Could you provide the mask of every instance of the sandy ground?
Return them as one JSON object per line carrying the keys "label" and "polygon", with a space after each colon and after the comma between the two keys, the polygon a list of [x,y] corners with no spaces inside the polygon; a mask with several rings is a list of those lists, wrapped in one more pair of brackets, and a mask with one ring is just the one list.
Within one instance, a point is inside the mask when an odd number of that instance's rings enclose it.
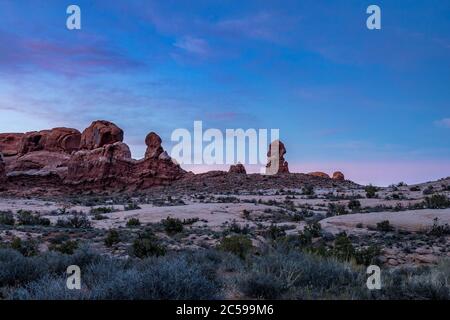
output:
{"label": "sandy ground", "polygon": [[362,224],[364,228],[371,227],[375,228],[377,224],[382,221],[388,220],[393,227],[397,229],[413,232],[428,230],[432,227],[436,218],[438,219],[439,224],[450,224],[450,209],[437,209],[433,210],[425,209],[421,210],[394,212],[378,212],[362,214],[353,214],[330,217],[320,221],[323,229],[333,233],[344,231],[350,232],[354,231],[358,231],[357,225]]}

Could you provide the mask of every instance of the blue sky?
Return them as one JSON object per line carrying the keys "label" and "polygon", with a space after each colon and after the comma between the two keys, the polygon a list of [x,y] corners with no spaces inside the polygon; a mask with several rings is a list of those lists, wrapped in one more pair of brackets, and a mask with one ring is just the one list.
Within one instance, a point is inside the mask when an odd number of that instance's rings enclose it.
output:
{"label": "blue sky", "polygon": [[[59,126],[75,127],[81,130],[97,118],[113,121],[125,130],[125,140],[130,146],[135,157],[141,157],[145,151],[144,138],[149,131],[161,134],[166,148],[170,148],[170,133],[177,128],[192,128],[194,120],[203,120],[204,128],[280,128],[280,136],[288,148],[287,159],[293,172],[342,170],[351,179],[363,183],[387,184],[402,181],[410,183],[450,176],[450,3],[446,1],[223,1],[68,1],[54,0],[40,1],[0,0],[0,132],[21,132]],[[66,30],[66,7],[71,4],[79,5],[82,12],[82,29],[77,31]],[[380,5],[382,12],[382,30],[371,31],[366,28],[366,8],[371,4]]]}

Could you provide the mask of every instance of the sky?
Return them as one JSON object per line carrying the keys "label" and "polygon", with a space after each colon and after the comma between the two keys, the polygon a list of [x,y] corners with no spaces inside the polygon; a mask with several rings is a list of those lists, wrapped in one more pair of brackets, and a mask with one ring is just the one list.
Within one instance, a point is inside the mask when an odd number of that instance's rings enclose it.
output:
{"label": "sky", "polygon": [[[126,1],[0,0],[0,132],[23,132],[65,126],[84,130],[93,120],[102,119],[114,122],[125,131],[125,140],[136,159],[142,157],[145,151],[144,138],[148,132],[155,131],[162,137],[164,147],[169,150],[173,145],[171,134],[177,127],[193,130],[193,121],[202,120],[204,128],[280,129],[280,137],[287,149],[286,159],[292,172],[323,171],[329,173],[340,169],[350,179],[360,183],[383,185],[400,182],[417,183],[450,176],[450,2],[429,0],[365,1],[298,0],[202,1],[151,1],[130,0]],[[367,6],[375,4],[381,8],[381,30],[370,30],[366,28]],[[81,30],[66,29],[67,7],[76,3],[81,9]],[[190,169],[198,172],[210,170],[208,166],[201,165]]]}

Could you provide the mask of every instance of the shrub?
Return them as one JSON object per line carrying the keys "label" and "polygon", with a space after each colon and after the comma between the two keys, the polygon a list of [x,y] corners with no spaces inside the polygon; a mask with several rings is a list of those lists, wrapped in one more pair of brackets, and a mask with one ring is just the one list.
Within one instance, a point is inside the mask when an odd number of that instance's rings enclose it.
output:
{"label": "shrub", "polygon": [[19,251],[21,254],[27,257],[37,255],[35,254],[39,253],[37,242],[33,240],[22,240],[22,239],[18,237],[14,237],[10,245],[12,249]]}
{"label": "shrub", "polygon": [[74,211],[71,217],[67,219],[63,220],[64,219],[58,219],[56,225],[60,227],[64,227],[82,229],[87,229],[91,227],[91,223],[87,215],[82,212],[78,212]]}
{"label": "shrub", "polygon": [[171,234],[175,234],[183,231],[183,224],[181,220],[176,218],[167,217],[167,219],[163,219],[161,222],[163,226],[166,233]]}
{"label": "shrub", "polygon": [[228,252],[232,253],[243,259],[249,254],[253,247],[252,242],[250,238],[244,235],[232,235],[234,236],[224,237],[218,246],[219,249]]}
{"label": "shrub", "polygon": [[141,208],[137,203],[131,202],[133,203],[130,203],[124,206],[124,210],[126,211],[137,210],[141,209]]}
{"label": "shrub", "polygon": [[424,204],[427,208],[434,209],[442,209],[450,207],[450,202],[449,198],[445,195],[441,194],[436,194],[429,197],[425,197]]}
{"label": "shrub", "polygon": [[389,220],[385,220],[378,223],[377,222],[376,229],[379,231],[386,232],[393,231],[394,229],[390,224]]}
{"label": "shrub", "polygon": [[17,212],[17,219],[19,224],[22,225],[42,225],[46,226],[50,225],[50,220],[46,218],[41,218],[38,214],[34,214],[30,211],[24,210],[20,210],[18,211]]}
{"label": "shrub", "polygon": [[314,187],[310,185],[305,185],[307,186],[302,187],[302,194],[308,196],[313,196],[315,194]]}
{"label": "shrub", "polygon": [[15,223],[15,221],[13,213],[10,211],[0,211],[0,224],[7,225],[14,225]]}
{"label": "shrub", "polygon": [[61,253],[66,254],[72,255],[77,248],[78,250],[78,242],[76,241],[69,240],[64,242],[63,242],[60,244],[51,244],[49,247],[49,249],[53,251],[57,251]]}
{"label": "shrub", "polygon": [[348,213],[346,210],[344,205],[329,203],[328,206],[328,210],[327,215],[330,216],[340,215],[344,215]]}
{"label": "shrub", "polygon": [[153,256],[162,256],[166,254],[166,250],[164,246],[160,244],[158,240],[154,234],[150,231],[146,231],[146,232],[139,234],[137,239],[135,239],[132,245],[132,254],[139,258],[143,258]]}
{"label": "shrub", "polygon": [[350,260],[354,255],[355,254],[355,250],[350,240],[345,232],[340,232],[337,236],[334,242],[334,246],[332,250],[332,255],[341,260],[346,261],[350,261]]}
{"label": "shrub", "polygon": [[126,226],[129,227],[133,227],[140,226],[141,224],[140,220],[136,218],[131,218],[127,221]]}
{"label": "shrub", "polygon": [[450,227],[448,224],[440,225],[438,222],[438,218],[435,218],[434,221],[433,225],[430,231],[429,232],[430,235],[439,237],[447,235],[450,235]]}
{"label": "shrub", "polygon": [[355,251],[354,256],[357,264],[360,264],[368,266],[369,265],[375,263],[375,259],[380,255],[381,251],[381,249],[377,246],[371,245],[371,246],[361,249]]}
{"label": "shrub", "polygon": [[286,290],[283,286],[282,282],[272,274],[255,273],[251,273],[242,280],[239,285],[241,291],[248,297],[258,299],[279,299]]}
{"label": "shrub", "polygon": [[416,192],[421,191],[420,187],[418,186],[413,186],[408,189],[411,191]]}
{"label": "shrub", "polygon": [[114,212],[116,210],[112,207],[98,207],[94,208],[91,208],[90,213],[93,214],[101,214]]}
{"label": "shrub", "polygon": [[370,184],[371,185],[369,185],[365,187],[366,197],[369,198],[374,198],[378,195],[376,193],[378,190],[378,188]]}
{"label": "shrub", "polygon": [[355,200],[350,200],[348,204],[348,208],[354,212],[356,212],[360,210],[361,208],[361,204],[359,200],[357,200],[353,199]]}
{"label": "shrub", "polygon": [[117,230],[116,230],[113,229],[109,230],[104,241],[104,242],[107,247],[111,247],[115,244],[119,243],[120,242],[120,238],[119,234]]}
{"label": "shrub", "polygon": [[273,224],[271,224],[266,232],[266,236],[269,238],[273,240],[283,237],[287,234],[286,233],[283,228]]}
{"label": "shrub", "polygon": [[435,191],[434,192],[434,187],[431,185],[427,186],[423,191],[423,195],[430,195],[434,193]]}

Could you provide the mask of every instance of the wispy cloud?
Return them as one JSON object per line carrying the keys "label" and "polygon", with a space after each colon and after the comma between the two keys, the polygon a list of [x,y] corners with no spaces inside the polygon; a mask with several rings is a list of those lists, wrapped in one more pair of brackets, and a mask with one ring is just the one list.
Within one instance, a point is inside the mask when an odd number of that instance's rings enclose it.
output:
{"label": "wispy cloud", "polygon": [[443,119],[436,121],[435,122],[436,125],[442,127],[450,128],[450,118],[443,118]]}
{"label": "wispy cloud", "polygon": [[105,72],[116,72],[138,67],[143,65],[143,63],[135,60],[115,48],[105,41],[94,38],[90,39],[85,37],[69,42],[64,42],[53,39],[35,38],[24,36],[18,36],[0,31],[0,42],[9,44],[2,47],[0,54],[0,71],[16,73],[18,72],[39,71],[51,72],[71,76],[76,76],[94,73]]}
{"label": "wispy cloud", "polygon": [[174,44],[174,46],[187,52],[191,54],[193,54],[201,56],[206,56],[210,53],[210,49],[208,44],[206,40],[199,38],[190,36],[186,36],[177,40]]}

